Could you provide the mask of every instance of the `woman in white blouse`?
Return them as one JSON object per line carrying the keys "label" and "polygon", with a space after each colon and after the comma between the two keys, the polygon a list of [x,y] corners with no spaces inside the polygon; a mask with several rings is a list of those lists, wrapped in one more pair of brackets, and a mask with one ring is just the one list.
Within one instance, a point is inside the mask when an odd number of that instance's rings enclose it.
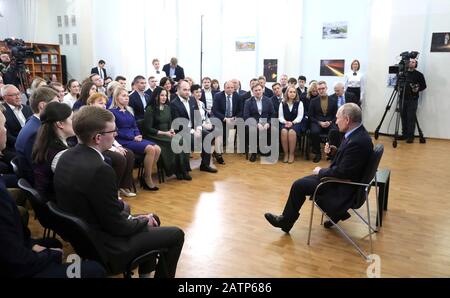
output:
{"label": "woman in white blouse", "polygon": [[361,105],[361,103],[364,99],[365,91],[365,78],[361,72],[360,71],[360,62],[356,59],[352,62],[351,66],[351,70],[353,70],[349,73],[346,73],[345,78],[345,90],[346,92],[350,92],[356,95],[357,100],[358,98],[359,105]]}
{"label": "woman in white blouse", "polygon": [[279,118],[281,133],[281,141],[284,154],[284,163],[293,163],[295,159],[295,152],[298,134],[300,134],[301,130],[301,126],[300,124],[303,118],[304,114],[304,110],[303,103],[299,100],[299,96],[295,87],[289,86],[286,90],[282,103],[279,107]]}
{"label": "woman in white blouse", "polygon": [[80,85],[78,81],[74,79],[70,79],[67,85],[67,89],[68,93],[64,96],[63,104],[64,103],[71,107],[72,108],[74,103],[77,101],[80,95]]}

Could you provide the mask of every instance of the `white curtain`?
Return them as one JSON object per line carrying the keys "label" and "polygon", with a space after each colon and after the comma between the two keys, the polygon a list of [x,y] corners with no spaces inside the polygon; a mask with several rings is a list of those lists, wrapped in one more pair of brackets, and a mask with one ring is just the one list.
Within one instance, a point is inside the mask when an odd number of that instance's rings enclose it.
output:
{"label": "white curtain", "polygon": [[28,42],[36,42],[36,38],[37,28],[36,28],[38,17],[38,6],[37,2],[41,0],[21,0],[20,3],[22,10],[23,14],[22,25],[23,39]]}

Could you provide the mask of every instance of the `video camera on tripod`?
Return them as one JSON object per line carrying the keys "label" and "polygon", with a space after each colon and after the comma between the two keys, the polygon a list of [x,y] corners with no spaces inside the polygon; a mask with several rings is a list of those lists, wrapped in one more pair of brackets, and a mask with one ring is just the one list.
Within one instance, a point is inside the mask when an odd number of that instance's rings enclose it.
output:
{"label": "video camera on tripod", "polygon": [[24,41],[20,39],[8,38],[3,41],[9,49],[11,53],[11,61],[8,67],[4,71],[4,78],[5,84],[13,84],[25,91],[28,87],[27,70],[25,66],[25,60],[34,57],[34,52],[32,48],[26,46]]}
{"label": "video camera on tripod", "polygon": [[[375,131],[375,139],[378,139],[380,129],[385,118],[387,114],[394,102],[396,102],[395,108],[396,123],[394,136],[393,147],[396,148],[399,137],[400,111],[403,104],[405,98],[405,94],[407,91],[407,87],[409,87],[413,90],[418,90],[419,86],[418,84],[413,84],[408,78],[408,72],[409,66],[411,59],[416,59],[420,53],[416,51],[405,51],[400,54],[400,63],[390,66],[389,67],[389,74],[395,74],[395,86],[389,100],[382,118],[378,126]],[[416,117],[416,123],[419,131],[420,143],[424,143],[426,142],[419,124]]]}

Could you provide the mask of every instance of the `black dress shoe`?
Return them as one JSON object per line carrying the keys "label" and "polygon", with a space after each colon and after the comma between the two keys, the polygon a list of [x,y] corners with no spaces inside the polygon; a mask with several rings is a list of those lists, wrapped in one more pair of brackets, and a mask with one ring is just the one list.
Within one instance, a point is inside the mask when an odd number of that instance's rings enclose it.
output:
{"label": "black dress shoe", "polygon": [[183,179],[189,181],[193,180],[192,179],[192,178],[188,173],[184,173],[183,175]]}
{"label": "black dress shoe", "polygon": [[407,139],[406,136],[402,135],[401,135],[397,137],[397,140],[406,140]]}
{"label": "black dress shoe", "polygon": [[[337,223],[342,220],[343,222],[352,216],[347,212],[344,213],[344,214],[337,218],[332,218],[332,220],[336,223]],[[335,225],[330,221],[325,221],[324,223],[324,227],[328,229]]]}
{"label": "black dress shoe", "polygon": [[254,154],[251,154],[249,161],[251,162],[255,162],[257,158],[257,154],[256,153],[252,153]]}
{"label": "black dress shoe", "polygon": [[221,154],[219,154],[215,153],[214,156],[215,160],[216,158],[217,163],[224,165],[225,163],[223,158]]}
{"label": "black dress shoe", "polygon": [[280,228],[286,233],[290,233],[289,232],[292,228],[295,221],[287,221],[284,217],[283,215],[278,216],[270,213],[265,213],[265,215],[264,215],[266,219],[271,225],[275,227]]}
{"label": "black dress shoe", "polygon": [[211,173],[216,173],[218,172],[217,169],[215,169],[209,166],[205,166],[201,165],[200,167],[200,171],[203,171]]}
{"label": "black dress shoe", "polygon": [[314,163],[316,163],[320,162],[321,158],[321,155],[320,154],[316,154],[313,160]]}
{"label": "black dress shoe", "polygon": [[145,190],[153,191],[157,191],[160,189],[156,186],[152,187],[148,186],[145,180],[146,179],[141,179],[140,183],[142,188]]}
{"label": "black dress shoe", "polygon": [[183,174],[179,173],[177,173],[176,176],[177,180],[183,180],[184,178]]}

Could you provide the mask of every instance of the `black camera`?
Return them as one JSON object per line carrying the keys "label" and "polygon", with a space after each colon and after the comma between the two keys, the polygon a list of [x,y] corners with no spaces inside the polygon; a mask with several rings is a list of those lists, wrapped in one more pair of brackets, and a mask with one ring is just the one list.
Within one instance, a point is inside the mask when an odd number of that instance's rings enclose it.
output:
{"label": "black camera", "polygon": [[34,57],[34,52],[32,48],[26,46],[24,41],[20,39],[7,38],[4,41],[8,48],[10,49],[11,53],[12,62],[17,66],[23,65],[25,61],[25,59]]}
{"label": "black camera", "polygon": [[416,59],[419,54],[419,52],[415,51],[405,51],[400,54],[401,59],[398,64],[393,65],[389,67],[389,74],[396,74],[397,76],[397,82],[406,80],[406,72],[409,66],[409,63],[411,59]]}

